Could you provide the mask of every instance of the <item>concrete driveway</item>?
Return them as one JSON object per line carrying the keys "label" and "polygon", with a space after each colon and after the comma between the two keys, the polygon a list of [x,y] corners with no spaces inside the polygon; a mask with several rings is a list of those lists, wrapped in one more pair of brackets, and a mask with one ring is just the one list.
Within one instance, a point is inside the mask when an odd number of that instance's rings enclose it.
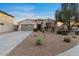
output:
{"label": "concrete driveway", "polygon": [[9,52],[19,44],[27,37],[33,32],[31,31],[15,31],[17,32],[12,32],[7,34],[1,35],[0,36],[0,56],[4,56],[8,54]]}

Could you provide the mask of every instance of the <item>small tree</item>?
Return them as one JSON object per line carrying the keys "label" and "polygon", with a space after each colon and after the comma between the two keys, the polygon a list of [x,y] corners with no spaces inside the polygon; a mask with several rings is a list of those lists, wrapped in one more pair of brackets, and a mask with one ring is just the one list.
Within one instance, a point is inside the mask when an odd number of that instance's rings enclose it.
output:
{"label": "small tree", "polygon": [[[68,29],[69,33],[70,32],[73,26],[77,21],[78,23],[78,4],[74,3],[62,3],[61,6],[61,10],[57,10],[55,14],[55,16],[56,20],[64,23],[64,25],[66,25]],[[74,23],[71,25],[71,24],[73,20]]]}

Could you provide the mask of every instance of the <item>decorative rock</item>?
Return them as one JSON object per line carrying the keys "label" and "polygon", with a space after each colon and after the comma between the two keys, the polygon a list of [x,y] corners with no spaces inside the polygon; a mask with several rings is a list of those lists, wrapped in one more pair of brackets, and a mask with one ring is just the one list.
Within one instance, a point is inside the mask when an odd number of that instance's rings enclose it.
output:
{"label": "decorative rock", "polygon": [[75,36],[71,37],[74,38],[78,38]]}
{"label": "decorative rock", "polygon": [[66,37],[64,38],[64,42],[70,42],[71,41],[70,38]]}

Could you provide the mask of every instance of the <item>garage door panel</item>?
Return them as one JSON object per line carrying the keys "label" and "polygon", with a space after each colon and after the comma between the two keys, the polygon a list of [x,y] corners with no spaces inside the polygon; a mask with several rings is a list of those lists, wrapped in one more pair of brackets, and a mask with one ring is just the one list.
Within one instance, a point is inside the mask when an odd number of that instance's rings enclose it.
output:
{"label": "garage door panel", "polygon": [[32,31],[33,29],[33,25],[31,24],[27,25],[21,25],[21,30],[26,31]]}

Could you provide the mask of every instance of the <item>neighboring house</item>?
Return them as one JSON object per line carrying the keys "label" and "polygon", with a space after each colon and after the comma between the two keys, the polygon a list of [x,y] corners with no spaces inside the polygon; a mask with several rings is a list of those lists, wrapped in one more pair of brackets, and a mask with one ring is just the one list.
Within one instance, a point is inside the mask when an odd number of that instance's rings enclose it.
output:
{"label": "neighboring house", "polygon": [[13,18],[15,17],[5,12],[1,11],[0,12],[0,32],[6,32],[13,31],[13,26],[14,28],[13,23]]}
{"label": "neighboring house", "polygon": [[34,28],[34,23],[42,23],[40,22],[47,23],[52,23],[50,24],[54,25],[54,20],[50,19],[26,19],[17,23],[19,23],[20,30],[25,30],[23,31],[29,30],[33,30]]}

